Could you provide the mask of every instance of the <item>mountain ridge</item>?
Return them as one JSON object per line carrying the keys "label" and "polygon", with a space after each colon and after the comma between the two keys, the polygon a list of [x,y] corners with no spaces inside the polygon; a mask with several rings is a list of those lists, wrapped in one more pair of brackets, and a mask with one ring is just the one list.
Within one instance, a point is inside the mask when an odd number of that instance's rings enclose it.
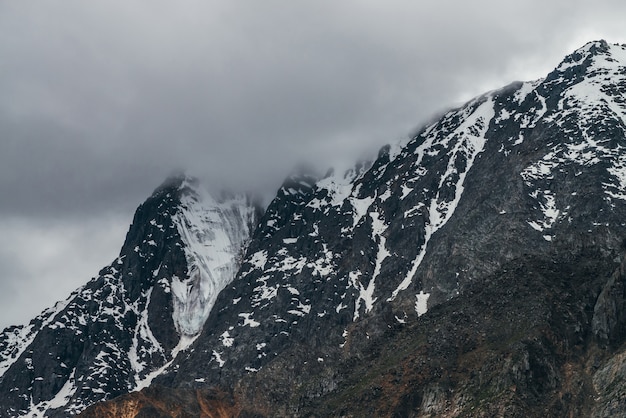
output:
{"label": "mountain ridge", "polygon": [[[209,197],[185,199],[164,187],[153,194],[171,200],[166,216],[151,223],[150,210],[159,209],[157,199],[139,208],[147,214],[122,249],[127,254],[150,254],[152,227],[171,224],[173,244],[166,247],[176,261],[165,270],[142,257],[134,258],[143,278],[127,264],[120,279],[134,300],[146,293],[143,282],[156,283],[144,303],[154,310],[133,323],[129,347],[133,364],[120,370],[141,391],[86,408],[82,416],[117,416],[124,410],[131,416],[194,416],[222,412],[227,416],[361,416],[372,411],[381,416],[521,416],[600,415],[625,411],[619,396],[626,388],[615,376],[623,369],[624,263],[626,223],[626,47],[595,40],[567,56],[545,79],[517,83],[484,94],[444,114],[401,146],[384,146],[374,161],[319,178],[305,173],[287,179],[263,215],[243,198],[223,223],[212,222],[211,213],[187,209]],[[227,260],[202,270],[214,261],[219,247],[204,248],[205,239],[229,228],[229,220],[243,218],[248,225],[246,238],[238,241],[237,268]],[[6,396],[0,404],[36,412],[33,397],[48,398],[32,391],[30,406]],[[0,350],[10,351],[26,328],[9,329],[13,337],[0,340]],[[201,275],[214,276],[218,270],[231,279],[216,279],[203,289]],[[63,416],[47,399],[38,413]],[[147,331],[167,349],[160,351],[148,343],[142,352],[140,341],[152,340]],[[183,177],[176,190],[197,190],[191,179]],[[112,265],[101,272],[103,282],[121,272]],[[12,375],[10,366],[0,380],[0,389],[14,385],[5,378]],[[102,394],[104,399],[134,388],[118,389]],[[66,390],[62,386],[56,394],[60,404]],[[26,347],[17,360],[29,359]],[[38,321],[54,320],[57,312]]]}

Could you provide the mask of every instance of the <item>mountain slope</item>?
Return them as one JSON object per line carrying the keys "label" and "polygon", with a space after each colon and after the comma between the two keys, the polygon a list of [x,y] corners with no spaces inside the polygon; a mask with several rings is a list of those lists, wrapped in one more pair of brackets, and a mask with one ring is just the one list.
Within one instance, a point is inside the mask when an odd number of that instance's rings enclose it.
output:
{"label": "mountain slope", "polygon": [[[221,295],[214,321],[210,318],[189,364],[189,373],[178,373],[178,380],[223,378],[231,370],[221,362],[235,361],[235,373],[259,368],[275,355],[271,350],[298,338],[307,340],[313,333],[323,346],[333,340],[337,347],[344,342],[343,332],[347,325],[367,316],[371,322],[388,315],[400,323],[415,319],[430,307],[454,297],[480,277],[493,273],[507,262],[522,255],[551,253],[568,258],[587,245],[599,245],[616,260],[624,231],[624,210],[621,172],[624,144],[624,104],[619,102],[624,89],[623,63],[617,66],[614,60],[622,59],[623,47],[592,43],[571,55],[547,79],[531,83],[518,83],[475,99],[423,130],[397,154],[384,149],[370,169],[329,176],[302,192],[283,187],[263,218],[236,279]],[[212,366],[221,373],[191,370],[204,349],[213,359]],[[300,204],[290,206],[283,203],[297,198]],[[576,71],[568,64],[577,58]],[[567,71],[577,74],[577,81],[567,75]],[[202,364],[211,363],[209,358],[202,358]],[[591,139],[589,129],[597,130]]]}
{"label": "mountain slope", "polygon": [[88,405],[148,385],[153,376],[196,338],[219,292],[233,277],[238,267],[238,256],[248,241],[257,216],[256,209],[248,203],[246,197],[233,197],[217,202],[201,190],[193,180],[184,177],[169,179],[138,209],[119,256],[112,264],[101,270],[98,276],[72,294],[67,300],[44,312],[27,326],[8,328],[0,337],[0,403],[2,416],[15,416],[27,413],[31,416],[64,416],[81,411]]}
{"label": "mountain slope", "polygon": [[[589,43],[569,56],[543,80],[513,84],[474,99],[423,129],[401,149],[384,148],[373,163],[347,172],[333,174],[315,183],[295,180],[302,188],[283,186],[261,220],[236,279],[221,293],[192,351],[181,356],[154,382],[181,390],[203,391],[216,387],[231,393],[241,410],[263,415],[305,416],[321,409],[336,415],[359,416],[359,407],[399,416],[442,415],[453,403],[449,415],[492,416],[502,404],[513,414],[521,414],[536,402],[552,405],[546,409],[530,409],[533,414],[592,414],[604,408],[592,400],[603,386],[585,363],[591,359],[613,371],[624,363],[612,355],[622,342],[620,328],[623,302],[620,281],[613,278],[624,251],[626,204],[624,165],[626,138],[626,47],[600,41]],[[367,369],[384,370],[394,358],[384,347],[400,343],[399,354],[420,351],[424,357],[413,357],[406,378],[370,379]],[[452,378],[446,367],[455,367],[468,349],[478,359]],[[465,331],[467,320],[446,325],[458,315],[465,319],[479,314],[491,319]],[[478,384],[470,383],[484,362],[495,365]],[[403,402],[380,405],[382,393],[403,395]],[[503,388],[507,381],[521,391],[505,401]],[[457,333],[471,334],[469,347],[457,346]],[[501,297],[503,303],[480,308],[483,298]],[[499,329],[518,329],[497,346]],[[555,402],[563,396],[575,396],[577,402]],[[573,388],[572,376],[579,376],[583,385]],[[535,375],[542,367],[549,369],[540,380]],[[622,387],[606,384],[607,394]],[[511,355],[515,361],[496,366]],[[508,321],[507,306],[516,314]],[[482,392],[485,403],[475,403]],[[525,295],[534,286],[538,294]]]}
{"label": "mountain slope", "polygon": [[[625,332],[626,168],[626,47],[599,41],[590,43],[571,54],[542,80],[513,84],[480,96],[425,127],[403,146],[384,147],[374,161],[318,179],[305,173],[285,181],[253,231],[235,233],[237,246],[223,245],[231,224],[215,218],[217,202],[202,210],[189,209],[204,199],[186,179],[156,195],[154,204],[146,204],[142,222],[136,220],[119,259],[98,278],[98,306],[77,303],[84,290],[24,328],[6,329],[0,348],[5,352],[18,351],[0,382],[6,410],[52,409],[69,393],[68,411],[151,384],[148,388],[88,407],[81,416],[367,416],[624,416]],[[59,364],[38,358],[58,336],[44,338],[68,309],[79,327],[69,332],[73,347],[87,346],[65,355],[70,363],[64,379],[38,386],[38,377],[54,375],[31,372],[30,365]],[[241,203],[226,219],[252,220],[253,209]],[[102,326],[95,316],[80,316],[82,312],[112,312]],[[86,386],[64,386],[78,376],[92,377]],[[71,357],[77,353],[95,368],[88,372]],[[128,364],[114,370],[105,364],[124,364],[121,353],[130,353]],[[32,334],[36,341],[27,346],[18,342]],[[84,344],[82,335],[99,337]],[[117,322],[123,332],[109,331]],[[49,395],[40,392],[57,384]]]}

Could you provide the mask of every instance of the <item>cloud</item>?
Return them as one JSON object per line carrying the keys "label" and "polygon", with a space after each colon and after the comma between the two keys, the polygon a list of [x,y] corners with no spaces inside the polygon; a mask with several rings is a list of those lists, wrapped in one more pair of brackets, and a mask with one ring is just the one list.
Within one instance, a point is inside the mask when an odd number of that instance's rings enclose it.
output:
{"label": "cloud", "polygon": [[[292,2],[264,1],[93,1],[70,0],[52,3],[0,2],[0,193],[0,217],[41,225],[41,229],[24,229],[34,242],[48,221],[77,225],[111,217],[126,225],[137,205],[174,170],[187,169],[214,185],[253,190],[270,196],[290,170],[302,160],[309,160],[323,169],[337,160],[354,160],[388,142],[398,140],[436,112],[513,81],[540,78],[557,65],[564,55],[594,37],[625,43],[624,19],[626,4],[616,1],[505,2],[490,0],[463,2],[444,0],[378,2],[366,0]],[[20,267],[23,259],[13,257],[16,278],[34,274]],[[82,247],[86,236],[77,236],[73,246]],[[0,247],[9,248],[9,238],[2,237]]]}
{"label": "cloud", "polygon": [[9,325],[23,323],[36,316],[46,307],[51,306],[56,301],[64,300],[75,290],[97,274],[100,269],[114,260],[118,254],[127,228],[115,217],[103,217],[85,222],[75,223],[65,221],[49,220],[33,222],[22,218],[0,219],[0,229],[3,233],[0,248],[0,304],[3,308],[0,318],[0,330]]}

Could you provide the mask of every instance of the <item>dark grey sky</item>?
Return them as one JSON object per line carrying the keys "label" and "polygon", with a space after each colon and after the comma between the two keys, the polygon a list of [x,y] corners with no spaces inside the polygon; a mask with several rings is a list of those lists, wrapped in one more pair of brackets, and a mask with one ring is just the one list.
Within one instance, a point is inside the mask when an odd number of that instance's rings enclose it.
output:
{"label": "dark grey sky", "polygon": [[388,142],[400,139],[435,112],[512,81],[540,78],[557,65],[563,56],[590,40],[602,38],[612,42],[626,42],[626,4],[622,1],[435,1],[190,1],[100,1],[66,0],[62,2],[0,2],[0,307],[0,326],[24,321],[86,281],[117,255],[134,210],[169,173],[183,168],[215,185],[270,194],[298,161],[310,159],[322,169],[338,160],[354,160]]}

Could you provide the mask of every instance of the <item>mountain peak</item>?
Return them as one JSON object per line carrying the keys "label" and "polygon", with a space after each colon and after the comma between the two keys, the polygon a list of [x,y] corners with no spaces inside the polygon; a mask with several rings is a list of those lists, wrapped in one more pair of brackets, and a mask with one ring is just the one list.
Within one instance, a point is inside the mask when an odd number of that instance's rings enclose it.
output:
{"label": "mountain peak", "polygon": [[589,42],[565,57],[555,70],[548,78],[557,78],[564,75],[570,77],[583,74],[594,75],[598,70],[614,68],[617,62],[626,62],[626,45],[620,44],[610,44],[603,40]]}
{"label": "mountain peak", "polygon": [[177,190],[181,190],[187,187],[192,186],[192,188],[196,188],[198,186],[199,182],[198,178],[190,175],[184,171],[179,171],[171,174],[153,191],[152,196],[159,195],[162,191],[166,190],[170,191]]}
{"label": "mountain peak", "polygon": [[[234,277],[259,212],[245,196],[237,195],[218,201],[202,188],[197,179],[183,173],[168,177],[137,210],[118,258],[101,270],[98,276],[79,289],[65,302],[43,313],[27,327],[9,329],[0,335],[0,394],[6,394],[2,399],[1,416],[16,416],[30,410],[46,410],[48,415],[65,416],[81,411],[87,404],[149,385],[154,374],[171,363],[178,354],[188,348],[200,331],[213,306],[218,294]],[[25,364],[29,365],[26,372],[20,368]],[[50,376],[44,383],[42,376]]]}

